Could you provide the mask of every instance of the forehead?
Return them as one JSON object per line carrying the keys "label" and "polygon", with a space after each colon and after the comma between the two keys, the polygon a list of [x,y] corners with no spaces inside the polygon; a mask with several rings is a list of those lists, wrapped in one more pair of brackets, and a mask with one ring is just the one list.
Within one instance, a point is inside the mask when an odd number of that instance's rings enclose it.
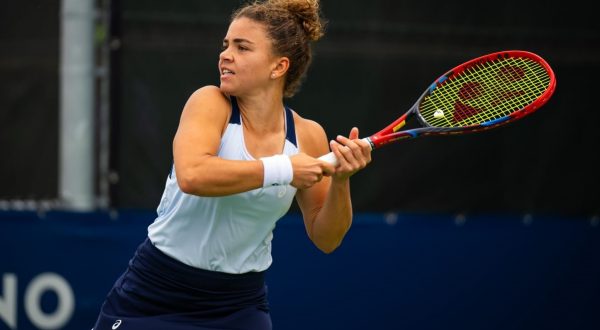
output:
{"label": "forehead", "polygon": [[249,41],[253,43],[263,43],[268,40],[266,30],[263,24],[260,23],[245,17],[241,17],[234,20],[230,23],[225,39],[230,40],[242,39]]}

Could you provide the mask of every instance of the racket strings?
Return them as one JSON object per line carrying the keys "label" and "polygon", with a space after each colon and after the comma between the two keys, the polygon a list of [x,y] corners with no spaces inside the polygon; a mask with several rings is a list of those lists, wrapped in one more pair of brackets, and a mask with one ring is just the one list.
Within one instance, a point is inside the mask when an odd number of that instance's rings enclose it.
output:
{"label": "racket strings", "polygon": [[[497,62],[488,62],[492,65],[479,65],[457,80],[460,84],[462,90],[464,91],[465,84],[471,84],[474,82],[466,82],[471,78],[481,84],[480,88],[486,91],[480,95],[458,95],[459,97],[455,104],[454,122],[461,126],[466,126],[475,124],[479,124],[506,116],[532,102],[535,98],[531,98],[532,94],[537,96],[535,90],[530,88],[532,85],[528,82],[525,69],[512,63],[506,63],[506,61],[499,61]],[[529,100],[526,96],[530,96]]]}
{"label": "racket strings", "polygon": [[480,63],[448,79],[434,89],[429,95],[424,98],[419,107],[420,114],[429,125],[439,127],[461,127],[481,124],[507,116],[514,112],[522,109],[536,100],[545,92],[551,82],[548,72],[538,63],[528,58],[516,58],[512,57]]}
{"label": "racket strings", "polygon": [[[514,80],[518,80],[523,73],[519,67],[509,66],[498,67],[498,62],[487,62],[491,65],[480,64],[473,68],[468,69],[465,74],[454,80],[455,83],[453,87],[460,86],[458,93],[458,99],[454,98],[454,109],[452,121],[460,126],[466,126],[500,118],[507,115],[506,109],[515,109],[516,104],[511,96],[528,95],[522,91],[517,92],[509,90],[507,84],[510,79]],[[504,103],[505,107],[500,109],[497,105]],[[446,123],[450,122],[447,118]]]}

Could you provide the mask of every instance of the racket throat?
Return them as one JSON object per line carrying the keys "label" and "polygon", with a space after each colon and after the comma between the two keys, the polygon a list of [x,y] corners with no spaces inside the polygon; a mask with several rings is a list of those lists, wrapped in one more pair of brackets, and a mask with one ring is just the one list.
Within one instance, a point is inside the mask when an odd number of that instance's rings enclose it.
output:
{"label": "racket throat", "polygon": [[392,130],[393,132],[397,132],[401,129],[406,125],[406,120],[402,120],[402,121],[393,127]]}

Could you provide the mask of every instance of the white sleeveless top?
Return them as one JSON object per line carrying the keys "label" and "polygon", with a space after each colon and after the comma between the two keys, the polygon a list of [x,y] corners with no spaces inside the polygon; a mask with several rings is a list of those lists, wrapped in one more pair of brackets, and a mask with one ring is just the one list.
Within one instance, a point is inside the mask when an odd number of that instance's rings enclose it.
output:
{"label": "white sleeveless top", "polygon": [[[167,179],[165,189],[157,210],[157,218],[148,228],[148,237],[159,250],[185,264],[202,269],[236,274],[265,270],[272,264],[271,243],[276,222],[288,212],[297,189],[290,185],[262,188],[242,193],[221,197],[203,197],[182,193],[177,183],[174,165]],[[218,156],[225,159],[236,160],[254,160],[245,147],[240,115],[236,100],[231,97],[232,112],[230,121],[221,140]],[[293,155],[298,153],[293,117],[291,109],[285,108],[286,138],[283,153],[287,155]]]}

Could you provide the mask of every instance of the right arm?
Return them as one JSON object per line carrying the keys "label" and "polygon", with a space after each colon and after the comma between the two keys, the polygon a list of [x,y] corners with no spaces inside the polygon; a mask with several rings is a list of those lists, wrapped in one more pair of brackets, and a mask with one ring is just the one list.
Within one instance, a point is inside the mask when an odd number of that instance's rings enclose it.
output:
{"label": "right arm", "polygon": [[226,160],[217,156],[221,138],[229,118],[231,106],[228,99],[220,91],[217,87],[209,86],[197,90],[188,100],[183,110],[178,128],[173,143],[173,154],[178,185],[184,193],[202,196],[220,196],[238,193],[262,187],[263,179],[263,166],[261,161]]}
{"label": "right arm", "polygon": [[[188,100],[183,110],[178,129],[173,142],[174,165],[178,184],[182,192],[199,196],[221,196],[239,193],[263,187],[264,173],[263,161],[258,160],[227,160],[217,156],[222,136],[229,119],[231,105],[227,97],[223,95],[217,87],[209,86],[197,90]],[[304,154],[300,154],[291,157],[294,171],[294,177],[291,184],[301,190],[310,187],[319,181],[328,167],[328,165]]]}

